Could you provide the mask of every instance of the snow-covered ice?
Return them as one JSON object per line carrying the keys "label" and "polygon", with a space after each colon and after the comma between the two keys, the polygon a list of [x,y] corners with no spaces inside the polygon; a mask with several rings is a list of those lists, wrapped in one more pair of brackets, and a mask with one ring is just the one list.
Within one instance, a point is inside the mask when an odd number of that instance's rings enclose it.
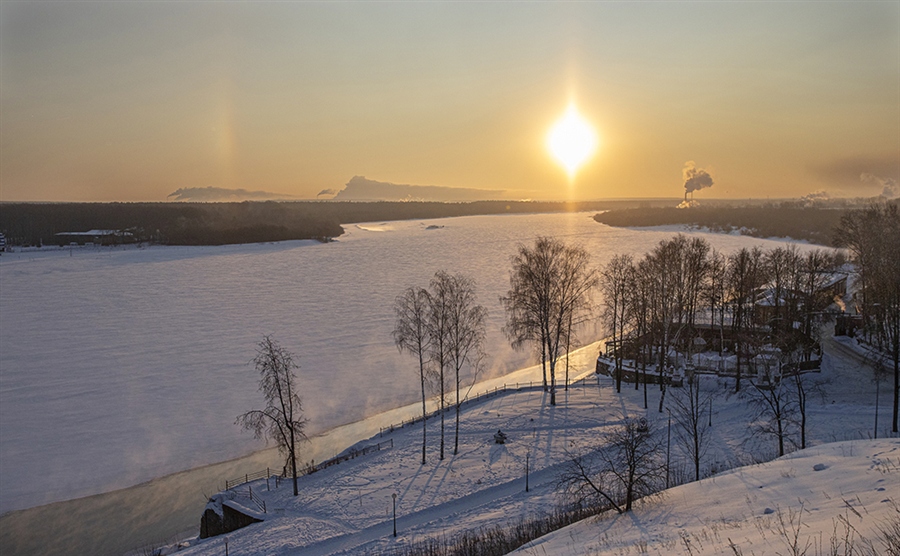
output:
{"label": "snow-covered ice", "polygon": [[[600,264],[619,252],[644,253],[672,233],[609,228],[592,221],[592,213],[488,216],[351,225],[338,241],[325,244],[308,241],[212,247],[90,248],[2,254],[0,258],[0,513],[132,485],[165,474],[242,455],[263,447],[232,424],[236,415],[260,403],[254,373],[248,363],[261,336],[269,333],[298,356],[306,412],[313,433],[417,400],[414,363],[398,352],[391,340],[393,299],[407,286],[425,285],[437,269],[471,274],[478,284],[480,300],[489,310],[487,344],[492,366],[485,376],[498,376],[527,364],[530,354],[512,352],[500,330],[504,317],[498,299],[508,287],[508,263],[518,244],[531,242],[537,235],[550,235],[584,244]],[[751,238],[687,232],[705,237],[720,250],[776,243]],[[581,335],[586,342],[597,338],[600,331],[590,328]]]}

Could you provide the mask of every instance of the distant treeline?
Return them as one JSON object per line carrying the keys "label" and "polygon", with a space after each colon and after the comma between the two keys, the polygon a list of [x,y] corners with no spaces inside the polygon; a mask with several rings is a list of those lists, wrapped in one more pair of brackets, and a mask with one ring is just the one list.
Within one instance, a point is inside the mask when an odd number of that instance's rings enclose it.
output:
{"label": "distant treeline", "polygon": [[837,208],[801,207],[791,203],[736,207],[696,207],[681,209],[672,207],[658,208],[631,208],[600,213],[594,217],[597,222],[618,227],[639,227],[680,224],[707,228],[717,232],[731,232],[737,230],[746,235],[757,237],[782,237],[804,240],[826,246],[833,246],[833,235],[842,217],[849,209]]}
{"label": "distant treeline", "polygon": [[[343,233],[342,224],[364,222],[512,213],[533,213],[606,210],[638,205],[638,201],[614,201],[567,203],[557,202],[501,201],[482,201],[465,203],[416,202],[266,202],[229,203],[0,203],[0,228],[11,245],[51,245],[70,241],[59,237],[57,233],[102,230],[128,231],[130,235],[118,237],[123,241],[145,241],[176,245],[212,245],[337,237]],[[640,201],[641,206],[672,202],[668,201]]]}

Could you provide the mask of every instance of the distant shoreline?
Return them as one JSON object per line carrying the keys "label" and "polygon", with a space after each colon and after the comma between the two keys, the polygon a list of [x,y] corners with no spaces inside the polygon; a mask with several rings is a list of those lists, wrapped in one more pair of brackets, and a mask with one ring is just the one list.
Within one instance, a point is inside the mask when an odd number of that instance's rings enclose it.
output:
{"label": "distant shoreline", "polygon": [[644,207],[613,210],[595,215],[595,221],[614,227],[645,228],[679,225],[715,233],[736,234],[762,238],[787,238],[833,248],[833,234],[849,207],[804,207],[797,203],[785,203],[754,206],[731,207],[727,206],[678,208],[670,207]]}
{"label": "distant shoreline", "polygon": [[47,245],[92,244],[110,245],[145,242],[169,245],[222,245],[308,239],[328,240],[343,235],[343,225],[365,222],[390,221],[485,215],[599,211],[642,206],[662,206],[674,204],[675,199],[565,202],[536,201],[402,202],[312,201],[204,203],[190,202],[145,203],[2,203],[0,214],[0,232],[5,233],[8,246],[23,247]]}

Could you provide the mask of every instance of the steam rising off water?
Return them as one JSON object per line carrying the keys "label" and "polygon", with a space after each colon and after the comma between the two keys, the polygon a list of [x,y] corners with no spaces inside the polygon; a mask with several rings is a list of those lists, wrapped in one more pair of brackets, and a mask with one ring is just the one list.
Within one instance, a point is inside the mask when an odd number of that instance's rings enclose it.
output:
{"label": "steam rising off water", "polygon": [[[593,222],[591,213],[472,217],[345,226],[347,233],[334,243],[301,242],[217,247],[154,247],[142,249],[79,249],[69,252],[4,254],[0,263],[0,512],[121,488],[165,474],[242,455],[264,447],[233,424],[236,415],[262,403],[250,363],[258,339],[269,333],[299,358],[301,391],[312,434],[418,399],[415,360],[398,352],[391,339],[394,298],[410,285],[425,285],[438,269],[469,274],[477,281],[479,300],[489,310],[487,347],[493,363],[486,376],[496,376],[528,364],[531,354],[513,352],[501,332],[504,316],[498,300],[508,287],[509,262],[518,245],[548,234],[585,245],[599,265],[616,253],[642,254],[673,232],[614,229]],[[742,237],[702,234],[720,251],[769,242]],[[599,328],[582,331],[585,342],[597,339]]]}

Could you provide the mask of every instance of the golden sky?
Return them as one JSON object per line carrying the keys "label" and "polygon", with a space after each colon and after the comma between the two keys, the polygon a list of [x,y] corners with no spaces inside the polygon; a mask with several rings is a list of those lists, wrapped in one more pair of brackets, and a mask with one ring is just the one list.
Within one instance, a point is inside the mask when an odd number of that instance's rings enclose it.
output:
{"label": "golden sky", "polygon": [[[834,196],[873,196],[900,176],[900,2],[501,2],[48,2],[0,1],[0,201],[162,201],[176,189],[192,187],[242,188],[312,199],[322,189],[339,189],[355,175],[393,183],[513,190],[544,198],[682,197],[682,169],[688,160],[711,172],[716,184],[695,194],[697,198],[784,198],[823,190]],[[546,134],[573,99],[599,135],[599,149],[573,180],[545,149]]]}

